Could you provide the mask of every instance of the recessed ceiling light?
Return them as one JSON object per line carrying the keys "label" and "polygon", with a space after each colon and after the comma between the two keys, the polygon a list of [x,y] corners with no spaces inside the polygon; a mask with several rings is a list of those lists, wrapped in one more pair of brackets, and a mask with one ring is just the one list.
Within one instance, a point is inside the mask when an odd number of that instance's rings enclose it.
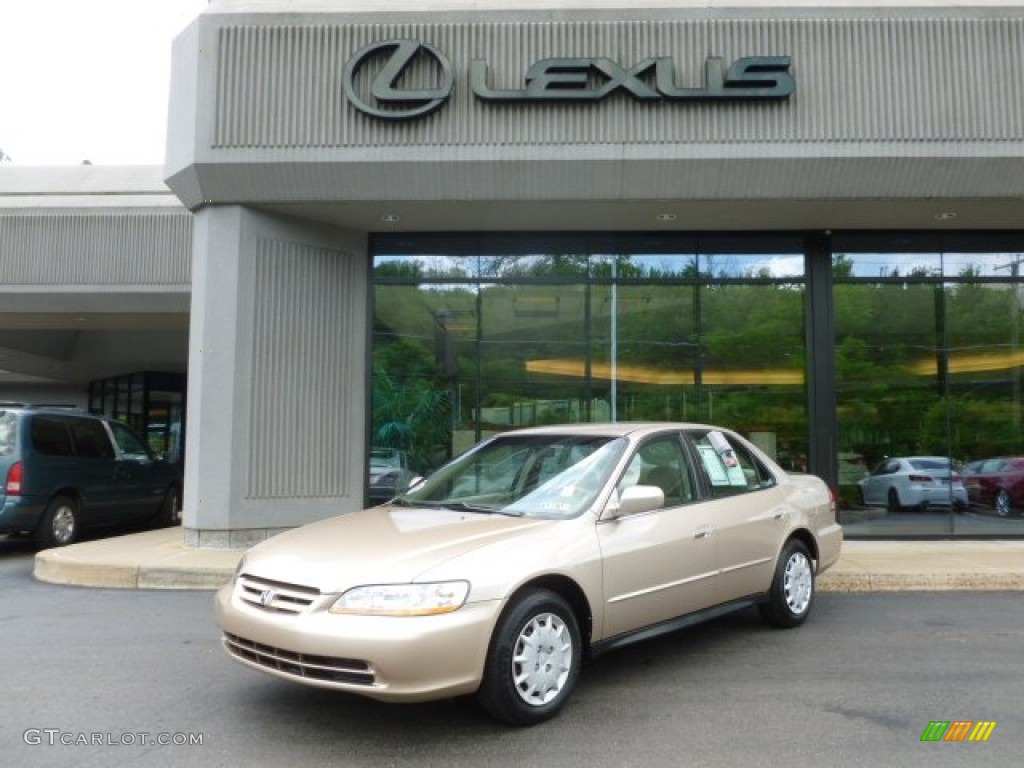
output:
{"label": "recessed ceiling light", "polygon": [[945,211],[934,214],[934,219],[941,221],[953,219],[957,217],[957,213],[952,211]]}
{"label": "recessed ceiling light", "polygon": [[400,216],[396,214],[392,213],[388,213],[381,216],[381,220],[386,223],[395,223],[400,220]]}
{"label": "recessed ceiling light", "polygon": [[667,212],[657,214],[656,219],[663,222],[673,221],[677,219],[677,215],[673,213]]}

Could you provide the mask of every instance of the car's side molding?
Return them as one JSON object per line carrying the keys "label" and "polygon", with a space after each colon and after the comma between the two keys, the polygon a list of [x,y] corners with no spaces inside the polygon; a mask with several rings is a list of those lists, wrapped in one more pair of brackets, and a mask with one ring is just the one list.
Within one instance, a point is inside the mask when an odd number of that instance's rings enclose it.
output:
{"label": "car's side molding", "polygon": [[644,641],[694,625],[703,623],[718,617],[764,602],[767,598],[767,593],[759,593],[654,624],[593,643],[589,653],[593,659],[606,652],[638,642]]}

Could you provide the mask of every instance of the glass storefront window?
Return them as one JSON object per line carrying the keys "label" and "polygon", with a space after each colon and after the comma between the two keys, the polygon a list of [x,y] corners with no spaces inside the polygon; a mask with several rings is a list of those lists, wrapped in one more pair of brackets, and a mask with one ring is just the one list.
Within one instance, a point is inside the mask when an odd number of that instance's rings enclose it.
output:
{"label": "glass storefront window", "polygon": [[375,318],[373,353],[373,446],[407,451],[414,471],[424,473],[488,435],[511,428],[561,422],[643,420],[710,421],[744,430],[781,461],[800,468],[806,451],[803,333],[803,257],[791,238],[695,238],[640,235],[604,238],[556,234],[532,238],[519,235],[466,236],[460,246],[458,236],[397,236],[379,241],[374,260]]}
{"label": "glass storefront window", "polygon": [[[795,234],[745,235],[514,233],[379,236],[374,245],[373,445],[406,450],[414,470],[422,474],[490,434],[515,427],[558,422],[649,420],[710,422],[740,430],[788,470],[817,472],[834,484],[847,536],[1024,535],[1024,444],[1021,407],[1024,237],[989,233],[884,232],[835,235],[828,254],[815,239],[814,253],[831,260],[831,271],[810,260],[811,240]],[[807,354],[822,316],[832,329],[831,376]],[[809,423],[809,384],[835,398],[835,422]],[[830,303],[809,328],[807,316],[810,289]],[[832,410],[828,399],[816,412],[823,420]]]}
{"label": "glass storefront window", "polygon": [[876,249],[864,254],[837,253],[833,258],[834,284],[836,391],[839,429],[838,454],[841,519],[849,535],[1024,535],[1018,511],[1005,495],[998,504],[999,485],[1011,480],[982,477],[980,469],[995,466],[994,459],[1024,454],[1020,426],[1021,323],[1020,282],[1014,268],[1018,254],[968,252],[908,253],[902,249],[888,254]]}

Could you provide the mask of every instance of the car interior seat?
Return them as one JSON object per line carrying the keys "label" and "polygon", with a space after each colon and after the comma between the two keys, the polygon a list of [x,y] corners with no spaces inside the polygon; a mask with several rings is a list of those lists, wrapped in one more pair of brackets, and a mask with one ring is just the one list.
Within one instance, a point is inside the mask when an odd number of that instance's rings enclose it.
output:
{"label": "car interior seat", "polygon": [[667,466],[659,465],[647,469],[641,479],[641,484],[657,486],[663,491],[665,499],[665,506],[670,506],[678,504],[682,501],[681,475],[678,471]]}

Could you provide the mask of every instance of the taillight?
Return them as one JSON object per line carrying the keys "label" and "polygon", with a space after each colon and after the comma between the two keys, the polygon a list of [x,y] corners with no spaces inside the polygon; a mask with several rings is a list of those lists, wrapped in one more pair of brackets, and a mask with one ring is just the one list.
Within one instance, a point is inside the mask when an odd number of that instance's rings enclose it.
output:
{"label": "taillight", "polygon": [[829,506],[832,517],[833,520],[837,519],[837,502],[836,495],[833,489],[829,486]]}
{"label": "taillight", "polygon": [[20,461],[13,464],[9,469],[7,475],[5,489],[6,495],[11,496],[20,496],[22,487],[23,473],[23,462]]}
{"label": "taillight", "polygon": [[909,482],[925,483],[929,483],[933,481],[933,478],[929,476],[913,475],[909,475]]}

